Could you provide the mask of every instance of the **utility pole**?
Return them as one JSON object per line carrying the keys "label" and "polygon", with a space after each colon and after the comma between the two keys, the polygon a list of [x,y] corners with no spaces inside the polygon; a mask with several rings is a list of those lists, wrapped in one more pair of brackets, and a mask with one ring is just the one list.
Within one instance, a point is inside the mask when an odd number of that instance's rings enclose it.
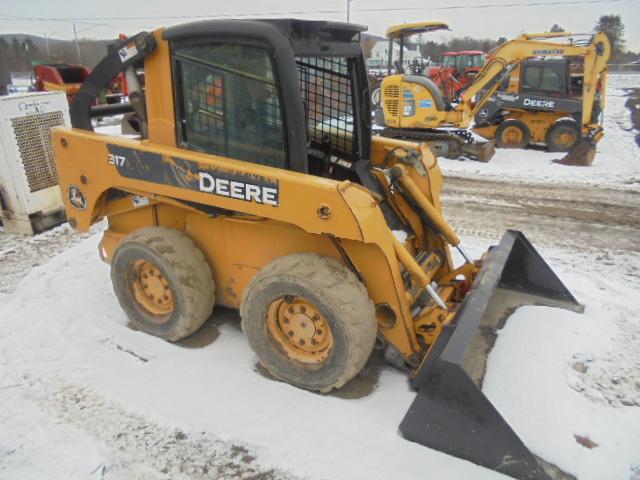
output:
{"label": "utility pole", "polygon": [[81,53],[80,50],[77,34],[76,24],[74,22],[73,26],[74,36],[76,48],[78,59],[78,64],[81,65],[82,65]]}
{"label": "utility pole", "polygon": [[49,46],[49,38],[47,33],[45,32],[44,36],[45,40],[45,45],[46,49],[47,57],[48,62],[51,63],[50,49]]}
{"label": "utility pole", "polygon": [[347,23],[350,23],[350,4],[352,0],[347,0]]}

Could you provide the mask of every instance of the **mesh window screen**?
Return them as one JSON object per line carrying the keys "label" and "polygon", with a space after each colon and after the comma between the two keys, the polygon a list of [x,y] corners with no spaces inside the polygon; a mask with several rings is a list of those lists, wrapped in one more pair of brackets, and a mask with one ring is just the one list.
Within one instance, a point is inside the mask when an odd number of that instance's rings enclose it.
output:
{"label": "mesh window screen", "polygon": [[64,125],[63,113],[58,111],[13,118],[11,122],[20,153],[21,158],[31,193],[58,185],[58,180],[54,162],[51,141],[51,128],[57,126]]}
{"label": "mesh window screen", "polygon": [[212,153],[227,154],[227,131],[225,119],[225,104],[223,95],[224,87],[224,76],[220,73],[194,63],[188,63],[184,62],[181,69],[183,93],[186,108],[184,121],[186,126],[186,137],[189,142]]}
{"label": "mesh window screen", "polygon": [[303,100],[305,101],[307,109],[308,133],[310,142],[321,145],[329,140],[333,153],[349,159],[354,159],[355,135],[352,92],[352,80],[347,57],[301,57],[297,59],[297,64]]}
{"label": "mesh window screen", "polygon": [[286,167],[286,152],[279,94],[274,81],[271,59],[263,48],[228,44],[204,44],[176,48],[175,55],[179,76],[182,107],[182,136],[187,145],[215,154],[281,168]]}

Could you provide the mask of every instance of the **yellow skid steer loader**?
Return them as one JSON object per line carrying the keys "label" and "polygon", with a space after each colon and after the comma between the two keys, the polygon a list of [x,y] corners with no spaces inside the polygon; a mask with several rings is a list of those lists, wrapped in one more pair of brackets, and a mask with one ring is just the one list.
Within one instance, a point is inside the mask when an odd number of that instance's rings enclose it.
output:
{"label": "yellow skid steer loader", "polygon": [[[384,138],[371,138],[368,81],[359,38],[364,27],[340,23],[278,19],[274,20],[211,20],[143,32],[112,48],[87,79],[71,107],[72,128],[54,130],[55,158],[70,225],[82,231],[106,217],[108,224],[98,250],[110,265],[114,291],[134,326],[172,342],[194,333],[209,317],[215,304],[239,309],[247,340],[262,364],[278,379],[311,391],[326,392],[344,385],[362,369],[377,341],[390,362],[406,371],[418,395],[399,428],[406,438],[521,479],[546,478],[545,466],[530,452],[481,391],[486,357],[507,314],[516,305],[533,302],[580,310],[580,305],[522,234],[511,230],[477,262],[470,259],[441,212],[440,197],[442,178],[437,161],[428,146]],[[92,115],[135,114],[140,133],[139,138],[125,138],[93,132]],[[96,96],[119,73],[126,72],[130,104],[93,107]],[[464,262],[456,268],[452,259],[452,246],[462,254]],[[145,69],[145,90],[138,84],[136,70]]]}

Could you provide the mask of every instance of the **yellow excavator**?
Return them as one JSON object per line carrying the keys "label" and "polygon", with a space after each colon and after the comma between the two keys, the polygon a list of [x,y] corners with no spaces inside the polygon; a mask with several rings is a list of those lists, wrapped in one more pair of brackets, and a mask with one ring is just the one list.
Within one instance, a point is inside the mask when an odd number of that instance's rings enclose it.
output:
{"label": "yellow excavator", "polygon": [[[583,127],[587,128],[590,119],[593,124],[601,123],[601,116],[605,106],[607,72],[608,48],[599,56],[596,50],[608,42],[604,35],[576,35],[569,32],[552,33],[522,34],[517,40],[553,40],[572,46],[572,50],[566,54],[529,58],[519,62],[502,84],[499,90],[487,100],[475,116],[474,131],[485,138],[496,139],[496,146],[506,148],[523,148],[530,144],[545,145],[549,151],[566,152],[574,149],[582,137]],[[595,150],[587,147],[581,155],[574,152],[572,156],[582,164],[591,164]],[[584,98],[593,105],[590,118],[583,115]],[[592,138],[596,143],[603,134],[599,133]],[[585,68],[588,63],[596,60],[592,68]]]}
{"label": "yellow excavator", "polygon": [[[82,231],[105,218],[108,222],[99,245],[99,256],[111,266],[111,283],[121,306],[137,329],[173,342],[195,333],[210,318],[214,305],[239,309],[244,333],[261,364],[277,379],[320,394],[343,386],[362,370],[377,343],[390,363],[406,372],[417,395],[399,428],[404,438],[522,479],[547,479],[547,465],[532,453],[481,391],[487,356],[510,312],[519,305],[535,303],[581,311],[581,306],[521,232],[507,231],[500,242],[475,261],[466,253],[458,236],[441,213],[440,194],[443,181],[438,162],[428,145],[372,136],[368,80],[360,42],[361,26],[334,22],[281,19],[273,20],[209,20],[140,33],[113,47],[83,84],[70,109],[72,128],[58,128],[52,133],[56,165],[70,226]],[[94,133],[92,118],[125,113],[137,116],[138,137]],[[96,97],[122,72],[127,77],[130,103],[95,106]],[[145,88],[137,79],[144,69]],[[462,259],[454,263],[454,248]]]}
{"label": "yellow excavator", "polygon": [[[427,140],[433,135],[442,132],[444,128],[467,128],[476,115],[480,113],[490,99],[508,78],[513,70],[529,58],[584,57],[584,67],[579,130],[580,139],[563,159],[563,163],[587,165],[593,161],[595,145],[603,136],[603,128],[599,120],[604,104],[604,93],[606,85],[606,66],[611,50],[610,42],[604,33],[598,32],[589,37],[587,46],[549,40],[544,33],[531,36],[524,35],[501,45],[488,57],[487,62],[471,83],[460,94],[458,103],[450,104],[446,103],[440,90],[428,79],[421,76],[398,74],[386,77],[381,84],[381,105],[385,126],[383,135],[396,138]],[[526,106],[541,110],[547,109],[551,99],[529,99]]]}
{"label": "yellow excavator", "polygon": [[[421,35],[450,29],[447,23],[439,21],[430,21],[393,25],[387,29],[386,36],[389,40],[388,57],[388,77],[383,80],[380,90],[374,93],[376,125],[385,127],[380,133],[385,137],[428,142],[435,155],[456,159],[464,155],[485,162],[491,159],[495,151],[494,142],[479,138],[467,129],[468,123],[461,122],[457,125],[449,124],[446,129],[442,127],[442,120],[438,117],[428,117],[420,121],[416,119],[408,120],[416,115],[416,108],[423,108],[427,106],[438,111],[445,111],[452,108],[439,87],[434,81],[422,72],[418,72],[410,65],[410,73],[406,74],[404,66],[405,50],[411,38]],[[409,100],[410,89],[402,90],[402,95],[407,96],[407,102],[397,102],[402,88],[396,83],[399,76],[408,84],[420,85],[430,93],[417,104]],[[396,43],[399,48],[398,60],[393,55]],[[393,69],[396,75],[391,75]]]}

